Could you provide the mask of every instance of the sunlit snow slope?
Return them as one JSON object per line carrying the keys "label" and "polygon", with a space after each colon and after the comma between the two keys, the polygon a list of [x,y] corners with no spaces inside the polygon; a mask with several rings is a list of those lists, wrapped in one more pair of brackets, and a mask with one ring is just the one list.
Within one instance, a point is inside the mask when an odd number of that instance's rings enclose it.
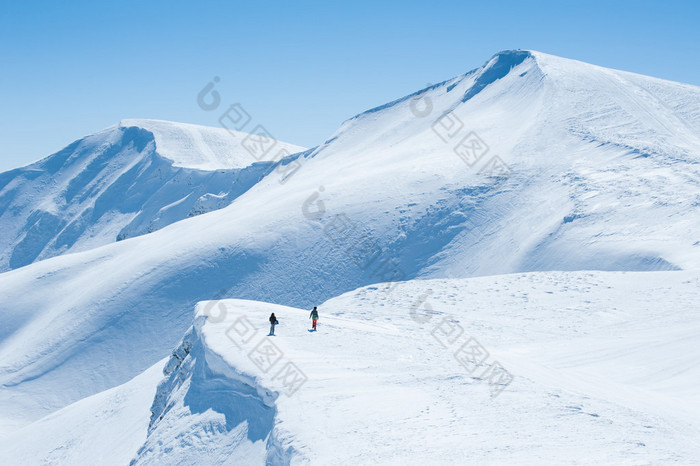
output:
{"label": "sunlit snow slope", "polygon": [[[497,54],[482,68],[356,116],[315,149],[292,156],[236,198],[225,208],[170,224],[154,232],[73,254],[58,256],[0,274],[0,408],[5,426],[24,425],[71,403],[126,382],[163,358],[191,324],[191,310],[197,301],[219,297],[249,299],[305,308],[367,284],[417,278],[455,278],[542,270],[698,270],[700,263],[700,144],[700,88],[607,69],[535,52],[516,51]],[[492,164],[499,162],[508,176],[497,176]],[[292,173],[283,169],[296,163]]]}
{"label": "sunlit snow slope", "polygon": [[[179,220],[223,207],[273,170],[274,164],[269,161],[257,163],[244,144],[247,134],[223,129],[153,120],[124,120],[120,124],[74,142],[59,152],[28,166],[0,174],[0,270],[14,269],[36,261],[64,253],[86,250],[112,242],[154,231]],[[289,153],[300,152],[303,148],[277,141],[275,149]]]}
{"label": "sunlit snow slope", "polygon": [[[318,332],[309,332],[308,310],[251,301],[225,300],[218,306],[205,302],[198,305],[194,323],[165,366],[165,375],[156,388],[154,373],[163,363],[125,385],[72,405],[0,441],[2,464],[38,464],[48,460],[86,464],[126,464],[129,452],[135,464],[602,464],[691,464],[700,454],[696,440],[700,434],[699,366],[700,348],[695,342],[700,326],[700,275],[695,272],[616,273],[612,272],[541,272],[466,279],[415,280],[403,283],[387,294],[387,285],[365,287],[322,303]],[[103,429],[117,414],[140,407],[141,411],[121,434],[119,446],[110,435],[96,436],[93,424]],[[489,352],[475,363],[458,350],[471,341]],[[489,369],[496,361],[514,376],[508,386],[499,378],[488,379]],[[266,317],[273,311],[280,320],[275,337],[267,337]],[[150,420],[144,399],[131,393],[151,393]],[[106,450],[114,451],[114,459],[103,456]]]}

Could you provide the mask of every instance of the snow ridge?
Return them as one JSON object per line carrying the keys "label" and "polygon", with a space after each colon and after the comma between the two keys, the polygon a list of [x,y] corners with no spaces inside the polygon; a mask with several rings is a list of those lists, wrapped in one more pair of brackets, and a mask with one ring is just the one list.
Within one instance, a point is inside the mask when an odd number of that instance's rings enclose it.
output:
{"label": "snow ridge", "polygon": [[[250,165],[254,160],[243,144],[243,142],[249,134],[221,127],[212,127],[150,119],[125,119],[120,122],[119,127],[125,128],[132,127],[141,128],[153,134],[156,150],[160,155],[172,161],[174,166],[208,171],[226,169],[241,169]],[[284,150],[290,154],[304,151],[304,147],[277,141],[275,150]]]}
{"label": "snow ridge", "polygon": [[[29,166],[0,174],[0,271],[19,268],[34,262],[70,252],[82,251],[152,232],[178,221],[225,207],[276,168],[282,162],[266,161],[257,162],[239,146],[246,134],[237,133],[236,139],[223,128],[210,128],[152,120],[124,120],[121,124],[77,141],[57,153]],[[279,142],[282,148],[299,149]]]}
{"label": "snow ridge", "polygon": [[276,408],[274,402],[278,394],[262,387],[256,379],[240,372],[227,363],[221,355],[208,346],[201,330],[207,317],[199,315],[163,368],[164,379],[158,386],[152,407],[147,440],[130,464],[134,465],[161,464],[165,454],[170,462],[193,464],[207,463],[218,464],[229,462],[240,463],[289,464],[294,452],[293,448],[282,449],[276,440],[275,427]]}

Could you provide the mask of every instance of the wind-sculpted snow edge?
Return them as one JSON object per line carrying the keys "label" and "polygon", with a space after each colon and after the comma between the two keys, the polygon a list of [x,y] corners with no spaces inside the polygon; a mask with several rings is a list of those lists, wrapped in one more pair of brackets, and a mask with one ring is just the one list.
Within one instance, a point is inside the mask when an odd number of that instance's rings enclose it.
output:
{"label": "wind-sculpted snow edge", "polygon": [[157,464],[163,453],[184,462],[200,461],[204,458],[217,462],[258,462],[268,464],[289,464],[294,453],[292,446],[283,446],[278,439],[275,425],[277,410],[275,402],[280,393],[264,386],[257,377],[230,364],[221,352],[227,350],[216,343],[210,344],[203,329],[208,319],[213,320],[209,325],[218,324],[217,320],[198,307],[193,326],[188,330],[164,367],[163,372],[165,377],[158,386],[151,410],[151,418],[148,431],[148,438],[130,464]]}

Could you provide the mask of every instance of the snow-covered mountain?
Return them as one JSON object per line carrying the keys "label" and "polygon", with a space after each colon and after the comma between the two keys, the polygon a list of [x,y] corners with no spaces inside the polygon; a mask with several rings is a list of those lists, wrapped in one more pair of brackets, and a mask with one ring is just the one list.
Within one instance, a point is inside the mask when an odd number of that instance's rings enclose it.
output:
{"label": "snow-covered mountain", "polygon": [[[351,313],[342,323],[362,334],[375,316],[384,329],[374,339],[343,333],[370,356],[360,359],[333,336],[316,351],[332,355],[333,367],[309,365],[309,386],[331,387],[340,406],[323,411],[333,418],[372,401],[350,392],[375,359],[390,359],[397,373],[416,377],[433,387],[448,383],[450,390],[471,389],[472,379],[435,355],[421,361],[422,350],[397,357],[382,338],[406,331],[404,303],[391,283],[375,287],[369,310],[334,308],[332,298],[366,285],[409,280],[410,296],[433,286],[422,279],[455,280],[431,299],[450,303],[451,311],[516,363],[510,370],[530,381],[513,398],[525,402],[517,420],[536,410],[542,431],[561,425],[585,430],[601,442],[584,444],[568,458],[565,444],[557,457],[584,460],[592,447],[614,447],[600,439],[609,433],[603,425],[566,424],[593,396],[595,407],[626,415],[623,425],[636,425],[644,418],[616,396],[575,386],[584,373],[613,374],[626,364],[641,365],[645,352],[628,359],[614,357],[625,346],[614,339],[615,322],[628,322],[635,308],[616,311],[639,280],[651,286],[655,277],[682,277],[665,289],[648,292],[648,318],[669,318],[672,306],[684,306],[682,327],[696,329],[700,257],[700,88],[598,67],[537,52],[513,51],[497,54],[481,68],[353,117],[319,147],[261,167],[244,162],[228,169],[252,171],[250,181],[228,199],[225,207],[188,219],[184,208],[148,235],[141,221],[129,239],[43,260],[0,274],[0,371],[2,422],[6,433],[23,425],[27,433],[42,431],[111,406],[121,391],[138,392],[138,405],[123,405],[114,416],[151,407],[156,413],[164,396],[172,402],[160,422],[139,415],[126,457],[154,463],[160,448],[182,449],[174,457],[186,462],[187,441],[237,446],[219,453],[276,462],[326,460],[337,445],[316,445],[305,440],[332,427],[300,415],[313,405],[303,396],[279,403],[279,387],[251,368],[222,337],[211,346],[197,333],[180,359],[188,360],[163,382],[154,374],[192,324],[192,310],[198,301],[223,297],[260,301],[303,309],[321,302],[335,318]],[[534,271],[503,289],[495,277],[491,288],[497,295],[506,288],[517,297],[552,270],[672,271],[645,275],[592,273],[597,289],[581,284],[581,274],[564,274],[561,300],[543,314],[537,303],[556,290],[541,289],[534,298],[508,300],[496,309],[473,308],[470,277]],[[408,443],[439,408],[428,403],[429,394],[406,382],[407,402],[421,408],[411,414],[416,424],[400,417],[402,396],[382,397],[385,428],[398,421]],[[667,459],[685,437],[666,435],[678,419],[654,414],[654,459]],[[600,347],[600,361],[547,360],[545,352],[578,336],[578,348]],[[685,376],[660,380],[662,396],[696,402],[686,391],[699,379],[690,362],[679,369]],[[232,414],[223,406],[201,404],[211,387],[253,399],[256,409],[246,405]],[[380,447],[364,444],[358,417],[355,427],[333,438],[355,448],[361,463]],[[395,342],[400,347],[430,348],[430,333],[420,327]],[[315,355],[296,351],[308,335],[297,329],[288,351],[300,367]],[[273,304],[241,305],[261,329]],[[168,129],[151,132],[167,151],[185,147]],[[198,166],[205,157],[187,149],[182,158],[171,155],[169,166]],[[587,318],[607,321],[592,330],[567,323],[582,308]],[[508,455],[527,450],[531,462],[550,457],[551,450],[519,446]],[[688,349],[685,342],[665,350],[655,368],[665,367],[674,352]],[[61,442],[84,444],[87,433],[77,428]],[[382,457],[388,462],[404,459],[388,441]],[[416,367],[429,360],[437,372],[421,379]],[[591,300],[607,283],[616,291],[602,302]],[[512,332],[526,336],[516,342],[494,331],[494,324]],[[367,390],[393,393],[377,376]],[[435,423],[443,431],[455,426],[444,412]],[[640,342],[652,329],[629,330],[629,338]],[[466,408],[448,396],[445,400],[457,417]],[[502,446],[497,437],[491,445],[479,436],[481,452]],[[697,421],[681,415],[683,427],[697,432]],[[636,379],[622,377],[614,387],[627,390]],[[654,301],[674,297],[657,315]],[[289,321],[306,318],[285,306]],[[156,201],[159,210],[184,197]],[[538,412],[548,396],[562,400]],[[207,328],[200,316],[189,334]],[[519,405],[504,401],[498,416]],[[449,438],[435,448],[449,451],[454,444]],[[657,324],[672,339],[678,330]],[[41,205],[26,204],[27,219]],[[205,187],[192,197],[219,192]],[[677,458],[690,458],[694,452],[685,449]],[[614,431],[619,442],[628,442],[620,430]],[[551,317],[565,305],[572,311]],[[294,172],[276,169],[295,163]],[[306,418],[310,431],[298,430]],[[641,380],[652,385],[650,371]],[[141,146],[125,143],[126,152]],[[133,219],[123,219],[122,232]]]}
{"label": "snow-covered mountain", "polygon": [[[74,142],[62,150],[36,163],[0,174],[0,270],[13,269],[63,253],[87,250],[115,241],[151,232],[182,219],[224,207],[274,169],[276,164],[271,160],[257,161],[247,149],[255,144],[250,135],[232,130],[152,120],[124,120],[120,124]],[[304,148],[276,141],[274,150],[289,154],[300,152]]]}

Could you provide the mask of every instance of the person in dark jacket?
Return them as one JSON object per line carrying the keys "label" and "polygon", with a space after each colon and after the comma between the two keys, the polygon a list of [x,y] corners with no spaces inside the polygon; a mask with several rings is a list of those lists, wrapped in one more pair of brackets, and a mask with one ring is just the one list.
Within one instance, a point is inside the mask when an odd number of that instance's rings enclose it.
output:
{"label": "person in dark jacket", "polygon": [[270,336],[274,336],[275,335],[274,330],[275,332],[275,325],[279,323],[274,313],[272,313],[269,318],[270,326]]}
{"label": "person in dark jacket", "polygon": [[311,312],[310,317],[312,320],[312,328],[313,330],[317,330],[317,326],[318,314],[317,307],[314,307],[312,311]]}

